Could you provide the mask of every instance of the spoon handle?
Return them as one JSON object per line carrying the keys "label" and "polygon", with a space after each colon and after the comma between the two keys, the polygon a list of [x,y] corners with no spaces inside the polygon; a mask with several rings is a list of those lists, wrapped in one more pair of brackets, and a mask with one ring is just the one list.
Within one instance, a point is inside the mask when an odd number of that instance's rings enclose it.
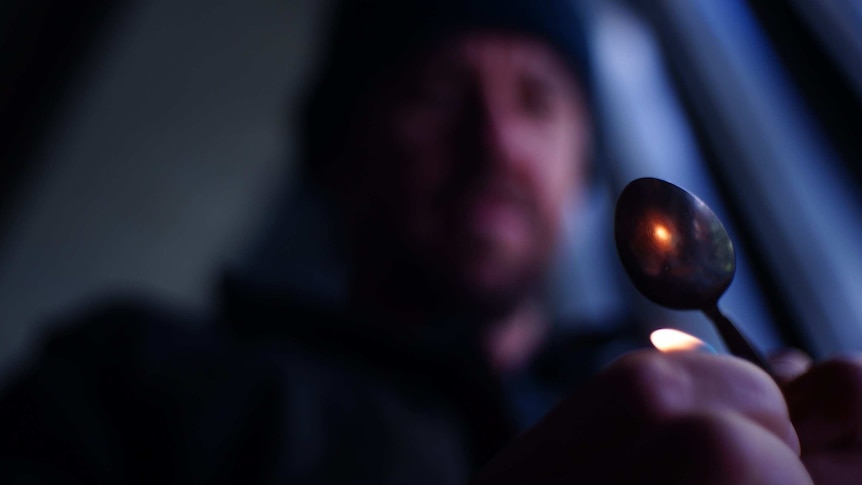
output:
{"label": "spoon handle", "polygon": [[770,365],[756,349],[750,343],[733,323],[725,316],[721,312],[716,304],[703,309],[704,314],[714,323],[725,344],[730,352],[733,355],[753,363],[761,368],[771,376],[775,375]]}

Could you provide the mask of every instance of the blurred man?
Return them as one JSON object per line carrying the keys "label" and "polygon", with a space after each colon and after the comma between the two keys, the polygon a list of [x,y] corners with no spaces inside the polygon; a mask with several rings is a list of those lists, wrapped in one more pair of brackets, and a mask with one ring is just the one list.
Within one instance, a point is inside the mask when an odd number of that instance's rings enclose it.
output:
{"label": "blurred man", "polygon": [[[587,59],[577,20],[568,0],[344,1],[337,15],[331,50],[308,106],[304,135],[307,178],[326,192],[338,210],[349,252],[349,302],[342,308],[327,308],[291,295],[267,292],[253,281],[230,282],[218,314],[205,318],[130,302],[119,302],[82,317],[49,341],[37,362],[8,387],[0,406],[0,476],[21,481],[123,482],[452,483],[621,483],[762,484],[859,483],[862,412],[862,366],[849,360],[826,363],[796,377],[808,364],[788,373],[783,389],[761,369],[727,356],[636,352],[621,358],[559,404],[542,421],[516,439],[511,398],[540,401],[551,389],[538,379],[529,380],[532,391],[503,397],[512,377],[536,365],[549,327],[540,289],[558,239],[563,211],[585,192],[592,138]],[[598,341],[569,351],[556,367],[585,366]]]}

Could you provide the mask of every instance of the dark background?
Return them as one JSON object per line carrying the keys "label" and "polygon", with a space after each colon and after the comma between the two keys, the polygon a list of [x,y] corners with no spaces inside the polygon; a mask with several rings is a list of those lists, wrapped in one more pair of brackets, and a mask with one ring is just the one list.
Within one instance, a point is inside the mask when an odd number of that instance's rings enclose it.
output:
{"label": "dark background", "polygon": [[292,142],[285,109],[307,73],[318,45],[315,27],[328,2],[320,0],[124,0],[113,2],[85,0],[79,2],[18,0],[3,3],[3,19],[16,29],[3,29],[2,86],[3,154],[0,171],[0,367],[22,351],[38,332],[46,317],[110,290],[126,288],[154,293],[197,306],[207,305],[213,276],[258,229],[262,214],[282,178],[288,176]]}

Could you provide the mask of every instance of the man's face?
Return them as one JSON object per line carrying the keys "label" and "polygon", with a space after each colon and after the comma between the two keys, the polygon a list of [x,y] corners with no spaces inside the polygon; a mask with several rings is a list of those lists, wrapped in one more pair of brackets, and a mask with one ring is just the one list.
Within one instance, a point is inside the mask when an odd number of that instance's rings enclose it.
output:
{"label": "man's face", "polygon": [[346,202],[351,209],[355,227],[380,241],[380,248],[409,267],[418,276],[441,287],[443,293],[479,303],[514,298],[531,286],[546,268],[557,240],[564,207],[584,184],[589,125],[581,93],[566,65],[549,46],[532,38],[494,33],[473,33],[451,39],[426,52],[384,84],[379,93],[356,120],[349,152]]}

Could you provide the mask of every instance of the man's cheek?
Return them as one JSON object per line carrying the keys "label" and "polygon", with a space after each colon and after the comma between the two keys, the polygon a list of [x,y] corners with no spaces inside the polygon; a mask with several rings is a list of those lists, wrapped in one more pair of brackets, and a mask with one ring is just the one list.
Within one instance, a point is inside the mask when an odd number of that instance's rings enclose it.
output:
{"label": "man's cheek", "polygon": [[405,182],[415,190],[426,192],[437,190],[451,177],[454,155],[452,150],[447,142],[436,137],[431,137],[427,140],[423,140],[421,143],[397,144],[398,149],[395,158],[395,170],[403,170],[407,176]]}

